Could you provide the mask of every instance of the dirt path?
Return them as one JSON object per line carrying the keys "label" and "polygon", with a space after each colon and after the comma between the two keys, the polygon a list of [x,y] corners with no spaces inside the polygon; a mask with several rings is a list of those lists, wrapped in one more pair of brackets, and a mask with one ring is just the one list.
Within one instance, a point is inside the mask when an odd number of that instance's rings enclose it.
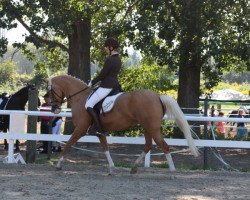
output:
{"label": "dirt path", "polygon": [[[137,158],[128,156],[120,156],[114,154],[137,154],[141,152],[142,146],[137,146],[111,145],[111,154],[115,163],[123,167],[116,168],[112,176],[107,176],[107,162],[103,154],[88,153],[77,150],[72,150],[61,171],[55,171],[53,158],[50,164],[29,164],[25,165],[17,164],[6,164],[0,163],[0,200],[60,200],[64,199],[69,200],[93,200],[120,199],[143,200],[147,199],[186,200],[244,200],[250,199],[250,173],[238,172],[212,171],[194,170],[196,171],[183,170],[185,167],[202,166],[203,160],[202,156],[195,158],[186,153],[173,154],[173,158],[177,168],[177,172],[170,172],[165,168],[146,168],[140,167],[138,174],[130,175],[129,168],[124,168],[125,164],[130,164]],[[234,167],[238,169],[244,168],[249,169],[250,154],[249,150],[229,149],[224,150],[219,150],[225,159]],[[209,164],[216,168],[223,168],[222,164],[217,161],[210,153]],[[151,161],[155,164],[165,161],[164,156],[153,156]],[[101,151],[99,145],[84,145],[83,148],[96,151]],[[46,160],[47,155],[38,154],[36,159]],[[152,153],[160,152],[156,147]],[[24,147],[21,155],[25,156]],[[0,150],[1,154],[6,153]],[[52,157],[57,157],[56,153]]]}
{"label": "dirt path", "polygon": [[197,171],[186,171],[170,172],[165,169],[161,169],[151,168],[147,169],[141,168],[138,174],[134,175],[130,175],[128,169],[122,168],[116,169],[114,175],[108,177],[106,167],[71,163],[66,162],[63,171],[55,171],[54,167],[49,165],[40,165],[36,164],[22,165],[10,164],[12,165],[0,164],[0,178],[1,182],[0,193],[0,199],[5,200],[10,200],[14,199],[23,200],[40,200],[44,199],[49,200],[60,200],[64,199],[71,200],[79,200],[83,199],[90,200],[121,199],[141,200],[150,199],[183,200],[243,200],[250,199],[249,184],[250,186],[250,173]]}

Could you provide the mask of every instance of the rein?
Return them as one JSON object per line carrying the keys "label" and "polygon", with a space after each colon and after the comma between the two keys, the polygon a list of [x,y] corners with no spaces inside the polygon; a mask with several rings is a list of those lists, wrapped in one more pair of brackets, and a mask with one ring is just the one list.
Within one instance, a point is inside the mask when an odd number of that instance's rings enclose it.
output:
{"label": "rein", "polygon": [[65,98],[68,100],[74,96],[75,96],[80,93],[88,89],[90,87],[87,87],[73,94],[68,97]]}
{"label": "rein", "polygon": [[72,98],[74,96],[75,96],[80,93],[88,89],[90,87],[87,87],[71,95],[65,98],[67,99],[65,101],[64,98],[63,98],[54,91],[56,90],[53,90],[52,86],[50,90],[51,92],[51,93],[59,98],[60,98],[61,102],[58,103],[62,103],[61,104],[66,102]]}

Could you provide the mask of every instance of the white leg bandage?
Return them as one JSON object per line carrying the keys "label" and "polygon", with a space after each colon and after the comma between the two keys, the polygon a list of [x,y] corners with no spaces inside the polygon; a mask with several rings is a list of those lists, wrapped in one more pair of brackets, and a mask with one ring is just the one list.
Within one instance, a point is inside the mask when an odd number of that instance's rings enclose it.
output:
{"label": "white leg bandage", "polygon": [[114,167],[114,164],[112,159],[110,155],[110,152],[108,151],[106,151],[104,152],[109,164],[109,167]]}
{"label": "white leg bandage", "polygon": [[136,159],[135,164],[136,165],[138,165],[145,156],[147,154],[143,151],[140,156]]}
{"label": "white leg bandage", "polygon": [[57,166],[57,168],[61,168],[61,164],[64,160],[64,159],[63,155],[58,161],[56,168]]}
{"label": "white leg bandage", "polygon": [[172,158],[171,154],[169,153],[170,154],[165,154],[169,167],[170,172],[171,171],[175,171],[176,169],[173,161]]}

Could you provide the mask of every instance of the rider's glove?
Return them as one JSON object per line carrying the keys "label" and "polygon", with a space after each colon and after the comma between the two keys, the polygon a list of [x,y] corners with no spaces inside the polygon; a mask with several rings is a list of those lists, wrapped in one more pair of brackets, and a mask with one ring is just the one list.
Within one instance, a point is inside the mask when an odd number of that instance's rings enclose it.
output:
{"label": "rider's glove", "polygon": [[88,84],[89,87],[92,87],[92,83],[91,80]]}

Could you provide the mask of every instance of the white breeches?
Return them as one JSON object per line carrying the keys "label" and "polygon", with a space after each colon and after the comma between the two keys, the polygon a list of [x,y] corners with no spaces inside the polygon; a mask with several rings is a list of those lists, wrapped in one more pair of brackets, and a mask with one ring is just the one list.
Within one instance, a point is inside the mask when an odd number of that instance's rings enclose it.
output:
{"label": "white breeches", "polygon": [[[56,135],[60,135],[61,133],[61,129],[62,119],[60,119],[55,123],[57,124],[53,127],[52,128],[52,134]],[[53,148],[54,147],[58,146],[57,145],[57,144],[54,140],[52,143]]]}
{"label": "white breeches", "polygon": [[112,88],[105,88],[99,87],[87,100],[85,106],[86,110],[89,107],[93,108],[96,104],[108,95],[112,90]]}

